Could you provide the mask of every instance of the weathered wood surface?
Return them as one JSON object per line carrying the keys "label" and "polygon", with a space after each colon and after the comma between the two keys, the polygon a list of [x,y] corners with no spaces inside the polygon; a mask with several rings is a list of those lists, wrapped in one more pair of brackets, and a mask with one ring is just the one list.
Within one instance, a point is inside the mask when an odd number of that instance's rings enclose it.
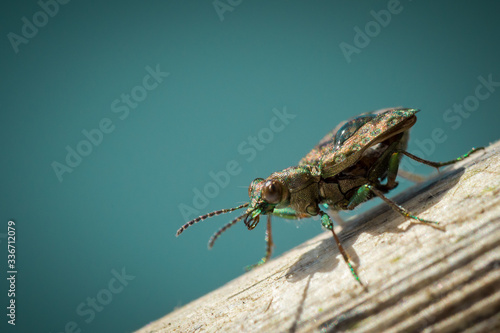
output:
{"label": "weathered wood surface", "polygon": [[393,199],[423,218],[440,221],[447,230],[443,232],[407,221],[384,203],[349,222],[339,235],[344,246],[356,264],[361,278],[369,286],[366,292],[354,280],[335,245],[330,232],[323,233],[264,265],[245,274],[220,288],[144,327],[137,332],[340,332],[500,332],[500,141],[486,150],[446,169],[425,183],[416,185]]}

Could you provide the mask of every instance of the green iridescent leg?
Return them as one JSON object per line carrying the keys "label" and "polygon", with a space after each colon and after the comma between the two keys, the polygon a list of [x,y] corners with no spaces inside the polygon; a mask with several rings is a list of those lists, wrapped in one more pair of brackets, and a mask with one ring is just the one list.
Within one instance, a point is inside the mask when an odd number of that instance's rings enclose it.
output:
{"label": "green iridescent leg", "polygon": [[251,265],[246,267],[247,272],[248,271],[267,262],[270,258],[271,257],[274,246],[272,236],[271,219],[271,215],[267,215],[267,226],[265,239],[267,244],[265,257],[261,258],[261,259],[257,264]]}
{"label": "green iridescent leg", "polygon": [[356,193],[352,196],[347,207],[348,210],[351,210],[368,199],[371,191],[370,190],[367,186],[368,185],[364,185],[359,188],[358,189]]}
{"label": "green iridescent leg", "polygon": [[479,147],[477,148],[473,148],[467,153],[455,159],[449,161],[443,162],[434,162],[423,159],[405,151],[399,151],[403,154],[419,162],[435,168],[439,170],[440,167],[453,164],[458,162],[466,158],[467,158],[474,153],[478,151],[486,149],[483,147]]}
{"label": "green iridescent leg", "polygon": [[387,182],[384,186],[384,188],[388,191],[397,187],[398,183],[396,180],[397,174],[398,176],[398,171],[401,158],[401,157],[400,153],[393,153],[390,158],[389,162],[389,166],[387,176]]}
{"label": "green iridescent leg", "polygon": [[404,216],[412,219],[424,224],[428,225],[438,230],[445,231],[444,227],[439,226],[439,222],[427,220],[418,217],[393,201],[384,196],[382,192],[375,187],[370,185],[364,185],[361,187],[373,192],[388,204],[392,208],[397,212]]}
{"label": "green iridescent leg", "polygon": [[[271,215],[267,215],[266,244],[267,242],[266,255],[256,264],[247,266],[246,269],[248,271],[267,262],[270,258],[274,247],[274,243],[272,237],[271,219]],[[310,216],[306,214],[299,214],[291,208],[287,207],[280,209],[274,209],[272,215],[288,219],[296,219],[305,218]]]}
{"label": "green iridescent leg", "polygon": [[345,226],[347,222],[343,219],[335,208],[326,203],[323,203],[322,206],[329,211],[330,216],[332,219],[334,221],[340,226],[344,227]]}
{"label": "green iridescent leg", "polygon": [[319,214],[321,217],[322,225],[326,228],[332,231],[333,236],[339,250],[343,257],[351,272],[351,273],[361,286],[365,287],[364,286],[359,277],[354,267],[351,263],[352,262],[350,258],[344,249],[339,239],[334,230],[334,226],[332,221],[328,214],[320,210]]}
{"label": "green iridescent leg", "polygon": [[398,151],[397,147],[400,142],[395,142],[391,144],[370,169],[370,173],[368,179],[373,182],[378,182],[379,176],[387,172],[387,182],[385,185],[381,185],[380,188],[384,191],[389,191],[397,187],[398,183],[396,179],[398,172],[398,170],[402,155]]}
{"label": "green iridescent leg", "polygon": [[293,209],[289,207],[285,207],[287,208],[281,208],[279,209],[275,208],[272,214],[272,215],[283,218],[288,219],[297,219],[310,217],[309,215],[305,214],[300,215]]}

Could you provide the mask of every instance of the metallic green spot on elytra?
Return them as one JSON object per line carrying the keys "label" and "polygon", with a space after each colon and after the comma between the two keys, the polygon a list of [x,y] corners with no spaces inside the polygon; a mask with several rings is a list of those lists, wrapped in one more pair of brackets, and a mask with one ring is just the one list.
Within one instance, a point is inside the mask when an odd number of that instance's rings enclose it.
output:
{"label": "metallic green spot on elytra", "polygon": [[335,163],[342,163],[344,160],[345,162],[346,156],[345,154],[338,154],[340,155],[335,158]]}
{"label": "metallic green spot on elytra", "polygon": [[399,120],[399,119],[395,117],[392,117],[387,120],[387,124],[389,127],[393,126],[400,121]]}
{"label": "metallic green spot on elytra", "polygon": [[369,137],[365,137],[361,139],[361,144],[364,145],[368,144],[371,140],[373,138]]}
{"label": "metallic green spot on elytra", "polygon": [[366,135],[369,129],[366,127],[364,128],[363,128],[359,131],[358,136],[361,136]]}

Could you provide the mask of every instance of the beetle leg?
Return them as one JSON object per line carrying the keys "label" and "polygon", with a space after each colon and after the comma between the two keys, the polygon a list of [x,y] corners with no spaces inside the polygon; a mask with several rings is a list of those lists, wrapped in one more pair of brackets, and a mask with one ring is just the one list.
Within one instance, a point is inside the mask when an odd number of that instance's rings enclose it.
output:
{"label": "beetle leg", "polygon": [[271,215],[267,215],[267,223],[266,234],[265,238],[267,246],[266,249],[266,253],[265,257],[260,260],[264,262],[263,263],[267,262],[270,258],[272,254],[274,246],[274,244],[272,236],[271,217]]}
{"label": "beetle leg", "polygon": [[267,246],[266,249],[266,253],[265,257],[262,258],[257,265],[259,265],[263,264],[269,260],[272,254],[274,246],[273,238],[272,237],[271,216],[272,215],[267,215],[267,225],[265,238]]}
{"label": "beetle leg", "polygon": [[271,219],[271,215],[267,215],[267,226],[265,239],[267,244],[265,257],[261,258],[261,259],[257,264],[251,265],[246,267],[247,272],[248,271],[267,262],[270,258],[272,254],[274,246],[272,235]]}
{"label": "beetle leg", "polygon": [[387,179],[387,183],[385,185],[381,185],[381,189],[386,192],[391,190],[397,187],[398,183],[396,179],[400,162],[402,155],[399,153],[398,146],[401,142],[397,141],[391,144],[386,150],[379,158],[370,169],[368,179],[373,182],[378,182],[380,175],[386,174]]}
{"label": "beetle leg", "polygon": [[364,185],[361,187],[367,188],[383,200],[392,208],[397,212],[406,217],[410,218],[419,222],[430,226],[441,231],[445,231],[445,227],[439,226],[439,222],[427,220],[420,218],[409,211],[395,202],[384,196],[382,192],[375,187],[371,185]]}
{"label": "beetle leg", "polygon": [[418,174],[409,172],[402,169],[399,169],[398,172],[398,176],[402,178],[404,178],[414,183],[420,183],[426,181],[428,177]]}
{"label": "beetle leg", "polygon": [[311,216],[308,214],[300,214],[298,213],[293,209],[289,207],[284,207],[286,208],[275,208],[272,213],[272,215],[283,218],[288,219],[298,219],[307,218]]}
{"label": "beetle leg", "polygon": [[[444,162],[434,162],[425,160],[418,157],[405,151],[401,151],[399,152],[417,161],[435,168],[439,170],[439,167],[452,164],[462,160],[468,157],[477,151],[484,149],[484,147],[480,147],[478,148],[474,148],[466,154],[465,154],[458,158],[450,161]],[[428,177],[421,175],[413,173],[400,169],[396,169],[397,173],[397,176],[404,178],[412,182],[416,183],[420,183],[426,181]],[[391,156],[390,166],[388,172],[388,186],[391,178],[391,165],[393,162]],[[395,181],[395,175],[394,178]]]}
{"label": "beetle leg", "polygon": [[440,167],[456,163],[468,157],[474,153],[478,151],[486,149],[483,147],[479,147],[477,148],[472,148],[470,151],[463,155],[455,159],[449,161],[443,162],[435,162],[423,159],[416,156],[406,151],[399,151],[403,154],[409,157],[414,160],[427,165],[435,168],[439,170]]}
{"label": "beetle leg", "polygon": [[332,221],[328,214],[320,210],[319,214],[321,217],[322,225],[326,228],[332,231],[333,236],[339,250],[339,251],[342,255],[344,260],[348,266],[351,272],[351,273],[361,286],[365,287],[364,286],[359,277],[354,267],[351,263],[352,262],[350,258],[344,249],[339,239],[334,230],[334,226]]}
{"label": "beetle leg", "polygon": [[324,207],[323,208],[327,209],[329,213],[332,220],[337,223],[338,226],[345,227],[345,226],[347,222],[340,216],[338,208],[337,210],[334,205],[331,205],[327,203],[324,203],[320,205]]}
{"label": "beetle leg", "polygon": [[359,187],[355,194],[352,196],[347,206],[348,211],[353,209],[360,204],[369,199],[369,196],[371,193],[369,188],[367,188],[367,185],[362,185],[364,186]]}
{"label": "beetle leg", "polygon": [[[256,264],[245,267],[247,271],[252,269],[265,263],[270,259],[274,246],[273,238],[272,237],[271,216],[269,213],[267,216],[267,222],[266,237],[265,237],[267,245],[266,251],[266,255]],[[279,217],[289,219],[298,219],[305,218],[310,216],[306,214],[299,214],[294,210],[288,207],[287,208],[275,209],[272,214]]]}
{"label": "beetle leg", "polygon": [[391,155],[389,162],[389,164],[387,176],[387,182],[384,186],[384,190],[388,191],[397,187],[398,183],[396,180],[398,173],[399,166],[401,157],[400,153],[396,152]]}
{"label": "beetle leg", "polygon": [[[375,175],[375,178],[378,178],[378,175],[383,174],[383,170],[387,172],[387,180],[386,184],[377,186],[379,189],[385,192],[387,192],[397,187],[398,183],[396,179],[398,175],[398,171],[402,156],[402,151],[396,148],[401,143],[398,141],[396,141],[388,147],[388,148],[381,157],[378,161],[385,161],[387,158],[387,163],[381,163],[379,167],[370,173]],[[369,178],[373,181],[375,180],[372,177]],[[386,154],[390,154],[391,155],[386,157]]]}

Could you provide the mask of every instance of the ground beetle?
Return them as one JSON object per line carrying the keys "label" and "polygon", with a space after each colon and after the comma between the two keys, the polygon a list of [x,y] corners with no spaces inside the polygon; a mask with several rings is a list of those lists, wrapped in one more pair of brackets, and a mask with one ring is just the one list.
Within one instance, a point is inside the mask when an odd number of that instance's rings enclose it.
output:
{"label": "ground beetle", "polygon": [[257,226],[261,215],[267,215],[267,230],[266,234],[267,248],[266,254],[257,265],[265,263],[271,256],[273,245],[271,230],[271,215],[291,219],[298,219],[320,215],[323,226],[331,231],[338,247],[354,278],[361,284],[359,277],[334,230],[333,223],[330,217],[320,206],[329,210],[331,215],[338,216],[337,211],[344,210],[351,210],[363,202],[375,196],[379,197],[400,214],[415,221],[442,230],[438,222],[425,220],[416,216],[384,195],[398,185],[396,179],[400,162],[403,155],[422,163],[436,168],[455,163],[484,148],[473,148],[466,154],[456,159],[446,162],[431,162],[406,152],[410,129],[415,123],[417,119],[415,115],[419,110],[406,108],[392,108],[362,114],[340,124],[323,138],[316,147],[301,160],[298,165],[272,174],[266,179],[258,178],[251,183],[249,189],[249,202],[234,208],[218,210],[199,217],[184,224],[177,232],[177,237],[190,226],[207,218],[245,208],[245,212],[224,226],[212,236],[209,242],[209,249],[222,233],[237,222],[243,220],[248,229],[252,230]]}

